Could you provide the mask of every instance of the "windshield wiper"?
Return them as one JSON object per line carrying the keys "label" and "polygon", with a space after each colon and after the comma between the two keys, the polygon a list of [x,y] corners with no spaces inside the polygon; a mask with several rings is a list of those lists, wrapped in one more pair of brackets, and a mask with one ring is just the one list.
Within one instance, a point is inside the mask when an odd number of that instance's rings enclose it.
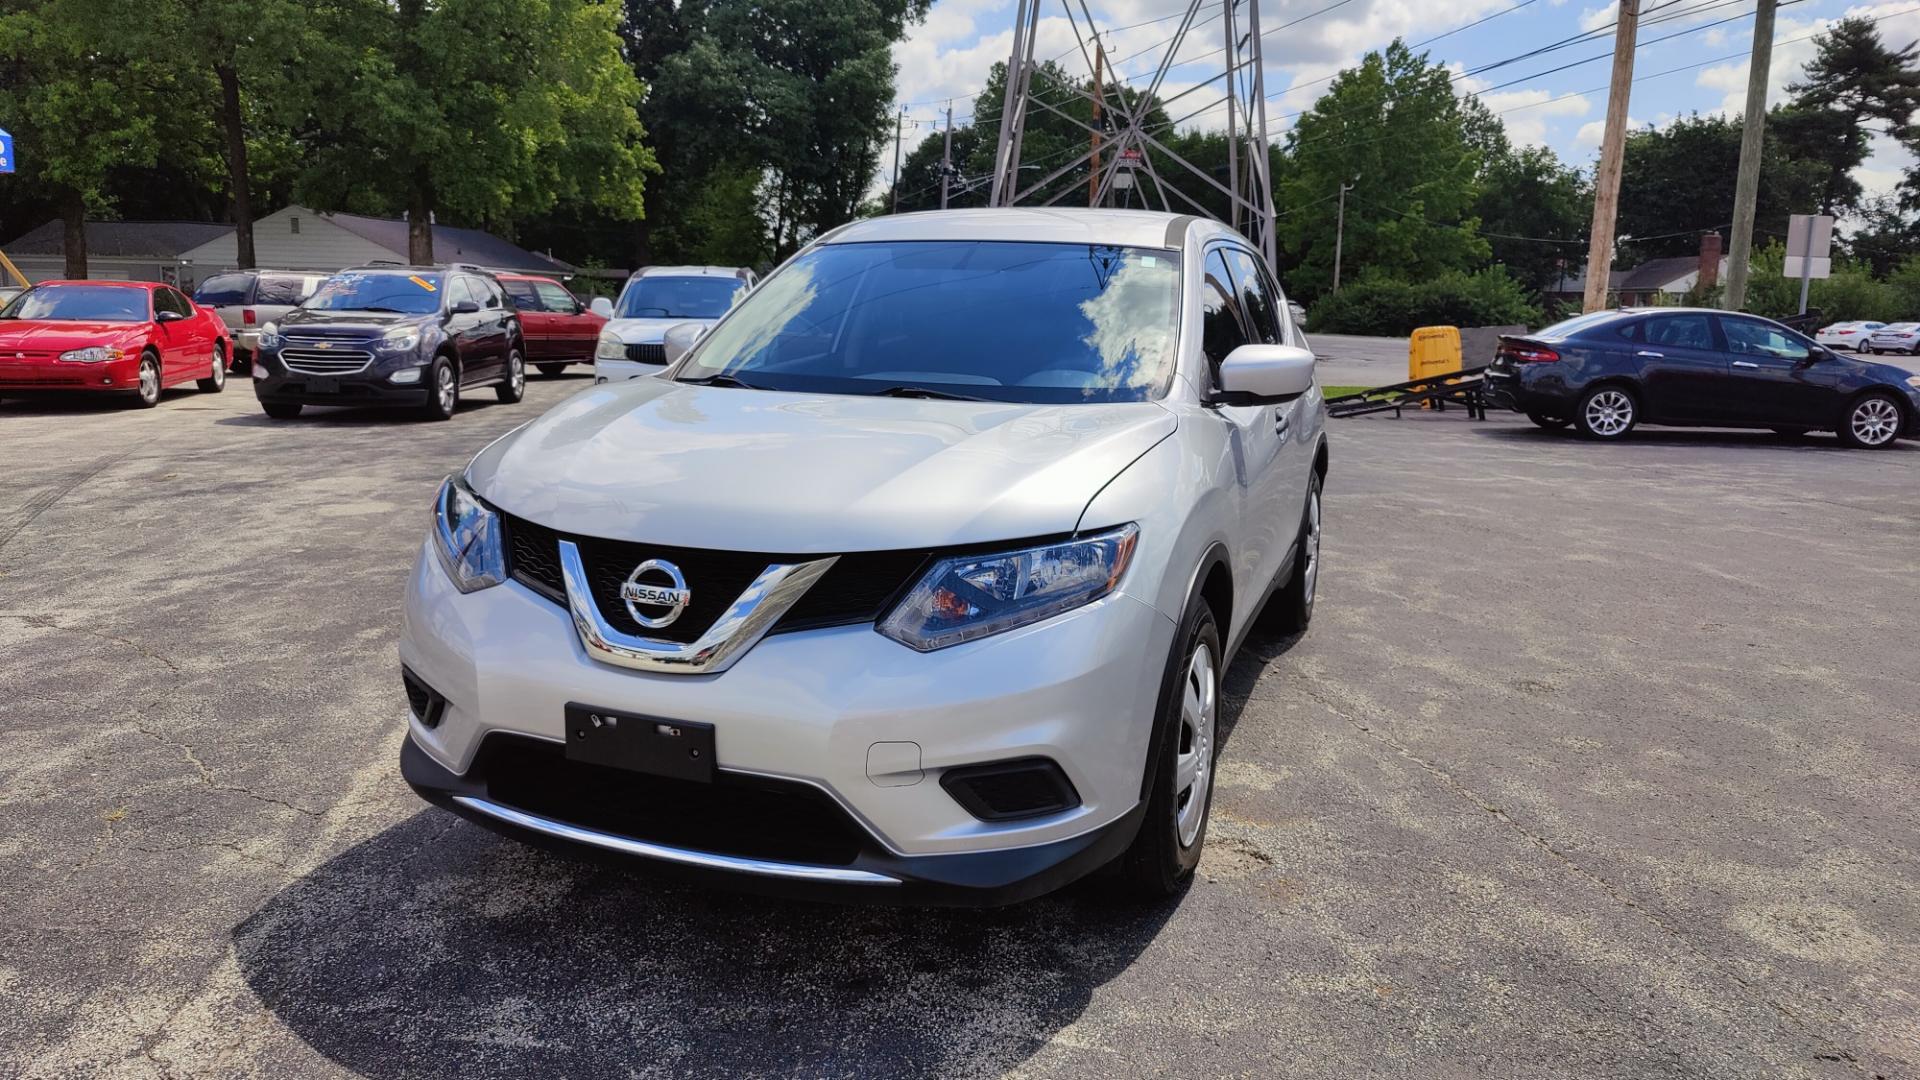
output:
{"label": "windshield wiper", "polygon": [[914,385],[896,385],[875,392],[870,396],[881,396],[905,398],[984,402],[993,399],[950,392]]}
{"label": "windshield wiper", "polygon": [[714,386],[751,389],[762,389],[762,387],[739,380],[736,376],[723,372],[708,377],[693,379],[681,379],[676,381],[691,385]]}

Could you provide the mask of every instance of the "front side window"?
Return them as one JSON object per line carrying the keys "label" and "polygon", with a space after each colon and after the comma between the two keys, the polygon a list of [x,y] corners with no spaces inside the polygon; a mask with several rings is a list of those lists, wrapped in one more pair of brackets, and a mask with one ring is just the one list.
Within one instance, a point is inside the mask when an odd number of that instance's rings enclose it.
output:
{"label": "front side window", "polygon": [[1682,315],[1656,316],[1646,320],[1644,326],[1644,341],[1649,344],[1665,345],[1673,347],[1711,350],[1715,347],[1707,315],[1699,314]]}
{"label": "front side window", "polygon": [[429,314],[438,310],[441,285],[441,274],[374,271],[349,271],[329,277],[302,306],[315,310],[359,310],[411,314]]}
{"label": "front side window", "polygon": [[747,287],[744,281],[734,277],[653,275],[634,279],[621,296],[616,316],[620,318],[663,318],[718,319],[728,311],[738,294]]}
{"label": "front side window", "polygon": [[463,302],[471,302],[478,306],[478,298],[474,293],[468,280],[461,277],[456,277],[449,280],[447,294],[447,302],[450,308]]}
{"label": "front side window", "polygon": [[927,393],[1026,403],[1145,401],[1165,388],[1173,370],[1178,322],[1179,260],[1165,251],[1081,244],[956,241],[831,244],[809,251],[755,289],[674,373],[681,382],[722,377],[762,389],[848,394]]}
{"label": "front side window", "polygon": [[546,311],[564,314],[573,314],[578,312],[580,305],[570,292],[559,285],[546,281],[535,281],[532,286],[538,295],[540,304]]}
{"label": "front side window", "polygon": [[1796,361],[1805,360],[1811,353],[1805,342],[1783,328],[1754,320],[1722,317],[1722,328],[1727,338],[1729,352],[1739,355],[1756,355]]}
{"label": "front side window", "polygon": [[17,297],[2,313],[6,318],[40,320],[71,321],[143,322],[150,318],[149,294],[146,289],[115,286],[75,285],[40,285]]}
{"label": "front side window", "polygon": [[211,277],[201,282],[194,293],[194,298],[198,303],[209,306],[229,306],[246,304],[252,277],[246,274],[224,274]]}
{"label": "front side window", "polygon": [[1272,292],[1252,255],[1240,248],[1226,248],[1225,255],[1239,290],[1239,298],[1251,330],[1258,343],[1269,344],[1283,343],[1280,319]]}
{"label": "front side window", "polygon": [[1249,342],[1237,310],[1238,305],[1234,283],[1220,250],[1216,249],[1207,255],[1204,267],[1201,301],[1202,327],[1202,349],[1207,358],[1216,365],[1236,348]]}

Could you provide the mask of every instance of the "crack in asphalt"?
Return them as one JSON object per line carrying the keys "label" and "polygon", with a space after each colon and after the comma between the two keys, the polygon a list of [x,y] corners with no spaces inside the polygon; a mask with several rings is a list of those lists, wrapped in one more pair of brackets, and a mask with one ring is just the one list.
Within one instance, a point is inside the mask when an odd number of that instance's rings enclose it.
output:
{"label": "crack in asphalt", "polygon": [[275,796],[259,793],[241,785],[215,783],[214,770],[204,762],[190,745],[140,725],[135,725],[135,730],[159,743],[176,749],[195,767],[203,784],[212,791],[237,794],[268,804],[280,806],[314,819],[322,818],[324,814]]}
{"label": "crack in asphalt", "polygon": [[1442,787],[1488,815],[1640,917],[1701,962],[1703,966],[1740,986],[1751,998],[1765,1004],[1816,1044],[1816,1059],[1847,1063],[1857,1075],[1868,1075],[1853,1053],[1813,1028],[1791,1008],[1699,948],[1689,938],[1609,880],[1587,867],[1466,785],[1441,765],[1420,755],[1364,717],[1356,716],[1321,692],[1310,674],[1300,681],[1305,694],[1361,734],[1393,751],[1435,778]]}
{"label": "crack in asphalt", "polygon": [[89,636],[128,648],[146,658],[154,661],[177,673],[181,670],[171,659],[134,640],[89,627],[61,625],[53,616],[42,613],[10,613],[0,612],[0,618],[15,619],[39,629],[49,629]]}
{"label": "crack in asphalt", "polygon": [[49,489],[27,501],[15,522],[9,526],[0,526],[0,549],[3,547],[48,509],[80,485],[129,455],[133,451],[129,450],[97,459],[84,468],[58,481]]}

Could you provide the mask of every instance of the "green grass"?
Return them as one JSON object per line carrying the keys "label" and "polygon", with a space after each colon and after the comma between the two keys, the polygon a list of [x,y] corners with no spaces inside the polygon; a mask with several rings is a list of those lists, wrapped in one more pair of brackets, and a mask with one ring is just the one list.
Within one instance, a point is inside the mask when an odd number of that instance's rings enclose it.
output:
{"label": "green grass", "polygon": [[1361,392],[1371,388],[1363,386],[1347,386],[1338,385],[1334,386],[1322,386],[1323,397],[1332,398]]}

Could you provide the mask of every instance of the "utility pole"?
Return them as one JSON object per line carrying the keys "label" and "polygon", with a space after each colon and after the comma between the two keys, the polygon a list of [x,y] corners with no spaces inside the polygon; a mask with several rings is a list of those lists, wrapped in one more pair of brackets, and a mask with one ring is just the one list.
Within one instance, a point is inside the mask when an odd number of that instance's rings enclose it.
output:
{"label": "utility pole", "polygon": [[1639,0],[1620,0],[1612,69],[1601,156],[1595,178],[1595,195],[1583,311],[1591,313],[1606,306],[1613,255],[1619,190],[1636,39]]}
{"label": "utility pole", "polygon": [[903,105],[897,118],[896,133],[896,143],[894,159],[893,176],[892,213],[897,214],[899,210],[901,143],[904,125],[904,114],[905,110]]}
{"label": "utility pole", "polygon": [[1102,45],[1096,40],[1094,64],[1094,94],[1092,101],[1091,161],[1088,188],[1088,207],[1098,207],[1101,170],[1101,140],[1104,63],[1104,54]]}
{"label": "utility pole", "polygon": [[943,156],[941,168],[941,209],[947,209],[951,174],[952,107],[950,101],[946,110],[946,117]]}
{"label": "utility pole", "polygon": [[1344,204],[1346,193],[1356,185],[1350,183],[1342,183],[1339,192],[1336,232],[1336,245],[1333,272],[1332,291],[1337,292],[1340,286],[1344,225]]}
{"label": "utility pole", "polygon": [[1755,20],[1746,108],[1738,170],[1726,284],[1723,305],[1729,311],[1743,308],[1748,281],[1763,143],[1767,89],[1776,5],[1776,0],[1759,0]]}

